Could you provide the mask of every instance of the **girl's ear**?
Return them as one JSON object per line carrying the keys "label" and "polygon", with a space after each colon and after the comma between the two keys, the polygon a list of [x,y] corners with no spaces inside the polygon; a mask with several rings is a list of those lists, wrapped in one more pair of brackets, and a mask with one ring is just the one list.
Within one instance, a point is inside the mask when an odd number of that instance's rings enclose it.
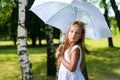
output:
{"label": "girl's ear", "polygon": [[85,34],[83,32],[80,37],[81,39],[84,38]]}

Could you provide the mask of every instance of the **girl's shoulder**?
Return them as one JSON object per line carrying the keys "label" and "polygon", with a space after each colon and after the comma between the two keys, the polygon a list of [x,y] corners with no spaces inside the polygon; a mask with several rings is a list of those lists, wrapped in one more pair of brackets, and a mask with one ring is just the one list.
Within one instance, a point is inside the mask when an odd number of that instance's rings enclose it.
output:
{"label": "girl's shoulder", "polygon": [[80,46],[78,45],[74,45],[71,50],[71,52],[75,50],[77,48],[79,48],[81,50]]}

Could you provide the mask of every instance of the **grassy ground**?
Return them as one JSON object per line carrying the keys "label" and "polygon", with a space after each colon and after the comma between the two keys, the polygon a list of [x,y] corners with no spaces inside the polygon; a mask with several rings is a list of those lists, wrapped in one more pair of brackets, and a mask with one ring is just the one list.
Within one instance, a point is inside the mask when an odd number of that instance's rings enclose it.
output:
{"label": "grassy ground", "polygon": [[[88,73],[90,80],[120,80],[120,59],[119,61],[120,55],[120,39],[119,37],[117,38],[113,38],[114,46],[116,47],[112,48],[108,48],[108,46],[107,39],[98,40],[94,40],[86,39],[86,47],[90,52],[90,53],[86,55],[86,61]],[[17,52],[17,48],[15,47],[10,47],[0,46],[0,80],[21,80],[21,74],[19,62]],[[33,66],[34,80],[50,80],[49,77],[46,77],[46,48],[45,46],[43,47],[30,47],[28,48],[30,61],[31,61]],[[0,45],[4,44],[4,42],[0,42]],[[11,43],[9,44],[6,42],[9,45],[13,43]],[[53,80],[55,79],[50,79]]]}
{"label": "grassy ground", "polygon": [[90,80],[120,80],[120,59],[119,61],[120,55],[120,38],[115,38],[113,39],[114,47],[115,48],[108,48],[108,46],[107,39],[97,40],[86,40],[86,46],[88,49],[89,51],[90,49],[90,54],[86,55],[87,68],[88,72],[88,73]]}

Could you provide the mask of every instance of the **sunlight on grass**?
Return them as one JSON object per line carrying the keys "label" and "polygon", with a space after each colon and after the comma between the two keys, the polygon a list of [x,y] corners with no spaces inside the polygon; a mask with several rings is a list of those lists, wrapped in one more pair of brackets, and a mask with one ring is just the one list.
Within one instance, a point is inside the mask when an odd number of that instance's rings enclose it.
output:
{"label": "sunlight on grass", "polygon": [[[95,40],[90,39],[86,39],[85,42],[87,48],[87,46],[90,47],[88,46],[97,48],[101,47],[103,48],[108,47],[108,44],[107,39]],[[104,42],[104,43],[103,44],[103,42]]]}
{"label": "sunlight on grass", "polygon": [[116,68],[113,70],[116,74],[120,74],[120,68]]}
{"label": "sunlight on grass", "polygon": [[[56,44],[57,44],[61,42],[57,39],[53,39],[53,43]],[[42,44],[46,44],[47,43],[46,40],[42,40],[41,42]],[[37,42],[37,44],[38,44],[38,43]]]}
{"label": "sunlight on grass", "polygon": [[[53,39],[53,43],[56,44],[60,43],[59,39]],[[45,39],[43,40],[41,40],[41,44],[45,45],[47,42]],[[32,44],[32,41],[30,40],[29,39],[27,43],[30,45]],[[39,40],[37,40],[36,42],[37,46],[39,44]]]}
{"label": "sunlight on grass", "polygon": [[45,67],[47,64],[42,62],[46,62],[46,54],[44,52],[43,54],[39,53],[40,54],[36,53],[38,54],[33,53],[31,54],[30,55],[30,60],[33,66],[33,70],[36,75],[42,75],[40,76],[45,75],[47,74],[45,72],[47,71]]}
{"label": "sunlight on grass", "polygon": [[90,80],[104,80],[102,79],[107,80],[119,80],[120,78],[120,72],[119,74],[120,66],[119,68],[120,64],[119,65],[120,61],[119,59],[120,55],[120,48],[100,48],[92,50],[90,54],[86,55],[86,59],[88,71],[88,73]]}
{"label": "sunlight on grass", "polygon": [[18,57],[16,54],[7,54],[3,53],[5,54],[0,54],[0,80],[16,80],[14,79],[20,80],[20,77],[21,73],[19,64]]}
{"label": "sunlight on grass", "polygon": [[[89,48],[91,47],[96,48],[104,48],[108,47],[108,39],[106,38],[104,39],[95,40],[91,39],[86,39],[85,41],[86,47],[90,47]],[[113,45],[116,47],[120,47],[120,37],[114,37],[113,40]]]}
{"label": "sunlight on grass", "polygon": [[14,45],[14,42],[12,41],[0,41],[0,46],[7,46]]}
{"label": "sunlight on grass", "polygon": [[[113,39],[114,43],[113,41],[115,47],[113,48],[109,48],[108,46],[107,39],[96,40],[88,39],[85,40],[86,46],[85,44],[86,48],[90,51],[90,53],[86,55],[86,63],[87,67],[88,75],[90,79],[91,80],[120,80],[120,41],[120,37],[116,37],[114,38]],[[6,42],[0,42],[0,67],[1,65],[0,72],[0,80],[21,80],[21,72],[19,60],[18,61],[17,47],[5,47],[5,45],[12,45],[14,44],[8,41]],[[32,64],[32,65],[34,80],[55,80],[54,78],[50,79],[50,77],[46,76],[47,74],[47,47],[45,46],[40,46],[36,47],[28,47],[29,58]],[[59,40],[55,39],[54,40],[55,43],[59,43]],[[42,43],[45,44],[46,42],[44,39]]]}

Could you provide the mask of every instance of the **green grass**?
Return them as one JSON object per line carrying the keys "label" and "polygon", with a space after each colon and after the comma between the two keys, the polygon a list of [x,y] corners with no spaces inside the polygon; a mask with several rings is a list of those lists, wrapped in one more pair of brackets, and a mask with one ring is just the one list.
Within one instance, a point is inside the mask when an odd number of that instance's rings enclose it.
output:
{"label": "green grass", "polygon": [[87,56],[87,63],[88,73],[91,80],[103,80],[101,79],[108,80],[119,80],[120,78],[120,53],[119,55],[120,51],[120,48],[106,48],[102,49],[98,49],[91,51],[92,52],[88,55]]}
{"label": "green grass", "polygon": [[[107,39],[98,40],[94,40],[86,39],[86,47],[90,52],[90,53],[86,55],[86,61],[87,69],[90,80],[120,80],[120,59],[119,61],[120,55],[120,39],[118,36],[117,38],[113,38],[113,42],[115,47],[113,48],[108,48],[108,46]],[[0,44],[4,45],[4,46],[0,46],[0,80],[21,80],[21,73],[20,66],[17,53],[17,48],[15,47],[5,47],[4,42],[0,43]],[[33,70],[34,80],[55,80],[53,79],[47,79],[50,78],[46,76],[46,71],[47,73],[46,66],[46,55],[47,57],[46,50],[46,46],[41,46],[43,47],[28,47],[29,54],[29,58],[32,63]],[[7,41],[7,45],[13,44],[8,42]]]}
{"label": "green grass", "polygon": [[10,48],[6,47],[1,47],[0,50],[0,80],[15,80],[19,79],[21,74],[20,71],[18,58],[16,48],[14,48],[8,47]]}
{"label": "green grass", "polygon": [[108,48],[108,44],[107,39],[97,40],[86,40],[86,46],[87,48],[90,52],[90,54],[86,55],[86,61],[88,73],[90,80],[120,80],[120,41],[119,43],[120,39],[118,36],[117,38],[113,38],[114,48]]}

